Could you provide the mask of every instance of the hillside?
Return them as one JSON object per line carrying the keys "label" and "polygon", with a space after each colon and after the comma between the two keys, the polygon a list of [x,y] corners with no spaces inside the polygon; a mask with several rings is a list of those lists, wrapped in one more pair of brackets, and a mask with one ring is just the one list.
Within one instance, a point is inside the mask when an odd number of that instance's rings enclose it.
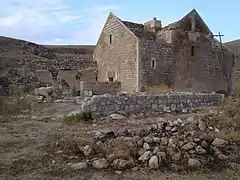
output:
{"label": "hillside", "polygon": [[[32,62],[35,64],[43,64],[47,65],[51,63],[57,64],[55,63],[61,62],[61,64],[68,64],[67,62],[62,63],[62,61],[72,61],[76,64],[80,64],[74,62],[77,61],[88,61],[87,63],[84,63],[84,66],[88,66],[89,60],[91,60],[93,51],[95,46],[88,45],[90,46],[76,45],[41,45],[23,40],[0,36],[0,75],[4,73],[9,67],[18,67],[22,65],[27,62]],[[91,62],[90,65],[91,67]]]}
{"label": "hillside", "polygon": [[239,55],[240,55],[240,39],[238,40],[236,40],[224,43],[225,47],[226,46]]}

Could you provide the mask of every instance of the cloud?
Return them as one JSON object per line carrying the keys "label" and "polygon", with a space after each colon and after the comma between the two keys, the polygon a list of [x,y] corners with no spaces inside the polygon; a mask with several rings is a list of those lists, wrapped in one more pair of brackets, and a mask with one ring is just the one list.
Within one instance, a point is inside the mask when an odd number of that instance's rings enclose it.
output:
{"label": "cloud", "polygon": [[86,29],[80,29],[74,32],[73,36],[76,41],[90,42],[91,44],[95,44],[97,41],[100,34],[102,30],[108,15],[110,11],[116,10],[120,10],[121,9],[119,6],[109,5],[107,6],[102,6],[96,7],[91,10],[91,13],[92,15],[86,18],[84,23],[90,26]]}
{"label": "cloud", "polygon": [[77,9],[68,5],[65,0],[40,0],[36,1],[30,0],[10,0],[2,2],[1,6],[4,11],[0,13],[0,35],[8,36],[16,38],[24,39],[42,44],[95,44],[102,29],[108,14],[111,11],[120,9],[120,7],[115,5],[109,5],[88,7],[84,7],[81,9]]}
{"label": "cloud", "polygon": [[1,8],[6,10],[0,13],[0,35],[10,36],[27,39],[27,40],[38,41],[38,36],[43,35],[59,26],[72,21],[75,21],[81,18],[79,15],[74,14],[71,8],[66,5],[62,0],[40,0],[36,1],[28,0],[9,0],[1,3]]}

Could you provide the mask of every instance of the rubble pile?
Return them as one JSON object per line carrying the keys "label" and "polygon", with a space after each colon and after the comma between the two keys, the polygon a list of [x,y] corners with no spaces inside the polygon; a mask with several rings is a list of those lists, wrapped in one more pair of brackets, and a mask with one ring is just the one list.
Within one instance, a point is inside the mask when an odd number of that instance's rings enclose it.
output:
{"label": "rubble pile", "polygon": [[[72,137],[68,139],[63,138],[52,148],[55,152],[52,158],[60,157],[64,157],[66,167],[75,170],[90,168],[99,169],[113,169],[120,173],[126,169],[136,170],[140,168],[144,168],[156,170],[167,170],[180,171],[192,169],[207,168],[218,168],[225,167],[229,165],[236,167],[240,166],[239,162],[240,158],[239,152],[240,148],[239,144],[233,141],[229,141],[218,137],[218,133],[220,130],[215,127],[209,127],[199,115],[186,118],[180,118],[170,121],[163,118],[156,118],[156,123],[150,124],[146,127],[140,127],[132,129],[126,129],[117,132],[109,130],[108,132],[102,132],[100,131],[88,133],[94,137],[91,141],[85,141],[79,137],[80,139]],[[117,115],[113,115],[109,117],[114,117]],[[124,118],[122,115],[120,119]]]}

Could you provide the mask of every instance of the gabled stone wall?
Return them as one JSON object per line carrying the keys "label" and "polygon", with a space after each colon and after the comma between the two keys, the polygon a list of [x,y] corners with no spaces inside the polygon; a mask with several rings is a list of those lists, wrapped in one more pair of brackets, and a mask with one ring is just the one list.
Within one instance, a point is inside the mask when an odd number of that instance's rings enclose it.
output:
{"label": "gabled stone wall", "polygon": [[122,90],[130,92],[136,91],[137,87],[137,38],[115,17],[110,15],[103,29],[102,33],[98,42],[96,46],[93,59],[97,61],[98,75],[98,81],[105,82],[109,81],[109,78],[113,78],[113,80],[120,81]]}

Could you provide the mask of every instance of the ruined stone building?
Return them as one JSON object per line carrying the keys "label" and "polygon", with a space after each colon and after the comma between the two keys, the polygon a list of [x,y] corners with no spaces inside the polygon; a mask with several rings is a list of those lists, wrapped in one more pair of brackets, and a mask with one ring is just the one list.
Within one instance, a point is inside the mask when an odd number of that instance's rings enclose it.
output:
{"label": "ruined stone building", "polygon": [[226,91],[232,91],[232,71],[234,64],[234,53],[227,48],[223,46],[214,38],[212,33],[195,9],[194,9],[177,22],[170,24],[166,27],[162,27],[161,21],[155,18],[143,24],[139,24],[131,22],[123,21],[112,13],[108,17],[98,41],[92,58],[97,62],[98,76],[98,81],[120,81],[122,90],[130,92],[137,92],[146,91],[150,87],[164,84],[176,91],[191,91],[196,92],[203,91],[207,92],[223,90]]}

